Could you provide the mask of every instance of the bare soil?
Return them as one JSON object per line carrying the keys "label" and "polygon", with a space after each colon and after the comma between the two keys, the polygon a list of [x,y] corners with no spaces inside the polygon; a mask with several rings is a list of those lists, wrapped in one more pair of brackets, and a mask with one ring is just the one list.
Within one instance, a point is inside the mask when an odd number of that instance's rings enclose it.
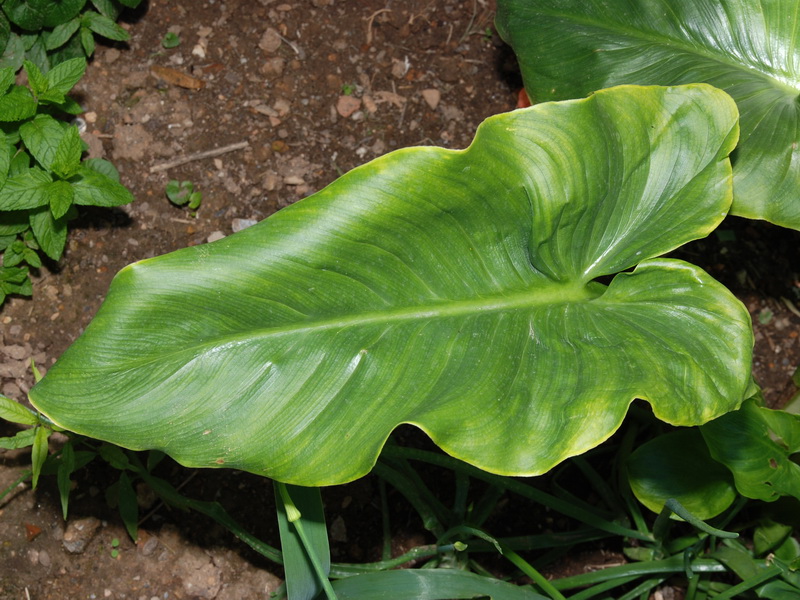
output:
{"label": "bare soil", "polygon": [[[35,274],[33,299],[13,298],[0,310],[0,392],[22,400],[33,383],[28,364],[31,357],[45,371],[93,318],[115,273],[128,263],[228,235],[325,186],[345,171],[396,148],[428,143],[457,149],[467,146],[484,117],[515,108],[520,84],[512,55],[492,30],[494,0],[151,0],[125,18],[132,40],[126,45],[100,47],[75,93],[87,110],[85,137],[92,155],[111,159],[137,201],[115,210],[86,210],[73,227],[64,258]],[[226,531],[199,515],[185,515],[156,504],[141,489],[142,535],[137,545],[127,537],[118,515],[105,501],[105,492],[118,474],[94,463],[77,473],[67,522],[62,519],[55,482],[47,477],[37,491],[22,483],[0,506],[0,598],[219,599],[262,598],[280,585],[281,570],[255,554]],[[795,391],[790,377],[800,360],[798,297],[798,233],[730,218],[723,227],[725,234],[689,245],[681,254],[708,269],[733,289],[751,310],[756,328],[756,375],[771,406],[782,405]],[[191,472],[166,462],[160,474],[176,483],[188,497],[220,500],[248,529],[270,544],[278,545],[270,483],[238,472]],[[369,478],[324,492],[335,560],[366,561],[380,558],[380,503],[376,480]],[[395,554],[431,540],[399,495],[389,493]],[[164,189],[169,179],[190,180],[204,196],[196,215],[167,201]],[[27,453],[21,451],[0,454],[0,490],[12,484],[30,463]],[[241,142],[247,147],[165,169],[169,161]],[[502,513],[502,502],[495,520],[505,532],[517,532],[518,515]],[[160,43],[168,31],[180,36],[181,46],[167,50]],[[608,560],[600,547],[585,563]]]}

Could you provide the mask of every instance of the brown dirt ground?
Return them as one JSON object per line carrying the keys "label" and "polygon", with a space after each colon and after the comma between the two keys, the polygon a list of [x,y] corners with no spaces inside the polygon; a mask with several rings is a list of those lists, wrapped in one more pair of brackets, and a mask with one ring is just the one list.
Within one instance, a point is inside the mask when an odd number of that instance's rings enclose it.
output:
{"label": "brown dirt ground", "polygon": [[[127,20],[130,44],[100,48],[75,92],[88,111],[86,138],[93,155],[111,159],[138,200],[117,210],[89,210],[74,224],[64,259],[41,270],[34,279],[35,299],[12,298],[1,311],[2,394],[21,399],[33,383],[27,365],[31,356],[45,370],[81,332],[96,311],[114,274],[126,264],[230,233],[322,188],[343,172],[396,148],[424,144],[465,148],[484,117],[514,108],[519,85],[512,56],[492,31],[494,0],[204,0],[151,0]],[[104,491],[117,475],[94,465],[77,473],[68,524],[62,521],[54,482],[46,480],[36,492],[23,484],[0,505],[0,598],[259,599],[279,585],[281,572],[206,519],[159,508],[142,524],[143,540],[135,546],[125,534],[117,514],[104,503]],[[730,218],[723,227],[731,241],[713,237],[686,247],[682,253],[724,280],[750,308],[756,327],[756,374],[771,405],[781,405],[795,392],[790,377],[800,360],[798,297],[798,233]],[[193,472],[166,465],[163,475],[180,484],[188,497],[223,499],[232,513],[264,540],[277,546],[269,482],[241,473]],[[335,560],[375,561],[379,554],[380,511],[376,481],[368,478],[325,494]],[[396,553],[429,540],[399,496],[390,496]],[[167,201],[164,192],[168,179],[191,180],[204,195],[196,218]],[[0,490],[11,484],[29,463],[25,451],[0,455]],[[163,170],[153,169],[175,158],[238,142],[247,142],[247,148]],[[179,87],[171,76],[154,75],[155,67],[174,69],[203,83],[200,90]],[[64,535],[88,540],[81,553],[65,550]],[[168,30],[180,35],[181,46],[167,51],[160,42]],[[113,540],[119,540],[119,556],[112,558]]]}

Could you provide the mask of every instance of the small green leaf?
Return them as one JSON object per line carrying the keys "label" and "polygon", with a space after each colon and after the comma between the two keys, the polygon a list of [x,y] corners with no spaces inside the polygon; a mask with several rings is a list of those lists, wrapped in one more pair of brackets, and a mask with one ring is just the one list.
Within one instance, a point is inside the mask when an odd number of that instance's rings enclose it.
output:
{"label": "small green leaf", "polygon": [[50,70],[46,76],[50,89],[56,90],[66,95],[84,75],[86,68],[86,60],[83,58],[73,58],[57,65]]}
{"label": "small green leaf", "polygon": [[171,202],[177,205],[183,205],[189,202],[189,198],[193,191],[193,185],[191,181],[186,181],[170,180],[167,185],[165,191],[168,198]]}
{"label": "small green leaf", "polygon": [[68,515],[68,508],[69,496],[72,484],[71,475],[75,468],[75,453],[71,441],[68,441],[62,449],[57,472],[57,482],[62,509],[63,520],[66,520]]}
{"label": "small green leaf", "polygon": [[0,449],[12,450],[29,447],[33,445],[35,440],[36,428],[31,428],[20,431],[15,435],[11,437],[4,437],[0,438]]}
{"label": "small green leaf", "polygon": [[65,179],[70,177],[79,171],[81,163],[80,159],[83,152],[83,146],[77,126],[72,125],[63,131],[61,138],[57,145],[49,168],[59,176]]}
{"label": "small green leaf", "polygon": [[100,456],[113,467],[120,470],[127,470],[130,466],[130,462],[126,454],[121,448],[112,444],[104,444],[100,447],[99,452]]}
{"label": "small green leaf", "polygon": [[69,219],[69,213],[56,220],[53,216],[49,207],[42,207],[31,212],[29,217],[32,229],[38,243],[47,256],[54,260],[60,259],[64,249],[66,241],[67,229],[67,222]]}
{"label": "small green leaf", "polygon": [[39,419],[36,413],[17,402],[0,394],[0,418],[12,422],[27,425],[35,425],[39,423]]}
{"label": "small green leaf", "polygon": [[84,160],[82,164],[92,170],[105,176],[115,182],[120,183],[120,177],[119,172],[116,168],[110,161],[98,158],[91,158]]}
{"label": "small green leaf", "polygon": [[47,193],[50,198],[50,209],[54,219],[59,219],[65,215],[73,204],[74,196],[74,190],[72,185],[66,181],[55,181],[47,186]]}
{"label": "small green leaf", "polygon": [[90,56],[94,53],[95,47],[95,43],[92,31],[86,26],[81,26],[80,33],[80,41],[86,55],[86,56]]}
{"label": "small green leaf", "polygon": [[202,200],[202,192],[194,192],[189,195],[188,202],[188,208],[192,210],[196,210],[200,207]]}
{"label": "small green leaf", "polygon": [[91,0],[98,12],[112,20],[115,21],[117,20],[121,11],[118,5],[112,0]]}
{"label": "small green leaf", "polygon": [[39,114],[34,119],[23,124],[19,129],[20,135],[26,147],[33,157],[46,169],[51,169],[59,145],[65,133],[64,125],[49,115]]}
{"label": "small green leaf", "polygon": [[118,492],[118,504],[120,515],[131,539],[135,542],[138,537],[138,506],[136,494],[130,479],[125,471],[120,474]]}
{"label": "small green leaf", "polygon": [[0,70],[0,93],[4,93],[7,92],[9,87],[14,83],[15,79],[15,73],[13,67],[5,67]]}
{"label": "small green leaf", "polygon": [[40,256],[33,250],[27,247],[23,250],[23,257],[26,263],[32,267],[37,269],[42,267],[42,262]]}
{"label": "small green leaf", "polygon": [[31,92],[28,88],[21,86],[13,86],[9,92],[0,98],[0,122],[10,122],[21,121],[33,116],[36,112],[36,102]]}
{"label": "small green leaf", "polygon": [[163,38],[161,43],[164,48],[169,49],[175,48],[181,44],[181,40],[178,35],[172,32],[168,32]]}
{"label": "small green leaf", "polygon": [[10,67],[16,72],[21,68],[25,57],[25,48],[21,37],[15,33],[12,32],[6,45],[0,60],[0,68]]}
{"label": "small green leaf", "polygon": [[28,77],[28,81],[33,94],[37,96],[45,92],[49,89],[49,84],[46,77],[42,73],[38,66],[27,59],[23,64],[25,70]]}
{"label": "small green leaf", "polygon": [[736,492],[730,472],[722,465],[712,459],[700,433],[696,428],[679,430],[659,436],[641,446],[630,455],[628,463],[628,476],[632,491],[638,500],[655,513],[660,513],[669,498],[674,498],[700,519],[708,519],[716,516],[728,508],[736,498]]}
{"label": "small green leaf", "polygon": [[79,205],[102,206],[110,207],[128,204],[135,199],[126,187],[94,169],[82,166],[78,169],[76,177],[71,178],[75,195],[74,202]]}
{"label": "small green leaf", "polygon": [[41,426],[35,427],[34,441],[32,447],[31,459],[32,467],[32,485],[35,490],[37,486],[42,467],[48,455],[48,440],[50,432],[48,428]]}
{"label": "small green leaf", "polygon": [[62,24],[57,25],[47,37],[45,44],[48,51],[53,50],[67,43],[67,42],[75,33],[79,29],[81,22],[79,18],[75,18]]}
{"label": "small green leaf", "polygon": [[88,11],[82,14],[82,24],[93,32],[108,39],[119,41],[127,41],[130,37],[127,31],[121,27],[111,19],[94,11]]}
{"label": "small green leaf", "polygon": [[9,20],[23,29],[30,31],[37,31],[43,28],[45,13],[41,1],[35,5],[31,5],[27,0],[6,0],[3,4],[3,9]]}
{"label": "small green leaf", "polygon": [[44,42],[43,36],[39,35],[32,35],[31,38],[33,43],[26,49],[25,58],[36,65],[42,73],[48,72],[51,67],[51,63]]}
{"label": "small green leaf", "polygon": [[34,167],[20,174],[8,178],[5,185],[0,190],[0,210],[11,210],[30,209],[46,205],[50,202],[46,192],[52,179],[46,172],[38,168]]}
{"label": "small green leaf", "polygon": [[0,209],[0,236],[15,235],[28,230],[30,226],[27,212],[23,210],[11,211]]}
{"label": "small green leaf", "polygon": [[65,95],[61,91],[51,89],[43,93],[38,96],[38,100],[40,104],[46,104],[59,105],[63,103],[66,99]]}
{"label": "small green leaf", "polygon": [[768,520],[759,525],[755,530],[753,534],[754,552],[756,556],[763,556],[781,546],[792,533],[794,529],[790,526]]}
{"label": "small green leaf", "polygon": [[138,7],[142,0],[118,0],[121,4],[125,6],[130,8],[134,8]]}

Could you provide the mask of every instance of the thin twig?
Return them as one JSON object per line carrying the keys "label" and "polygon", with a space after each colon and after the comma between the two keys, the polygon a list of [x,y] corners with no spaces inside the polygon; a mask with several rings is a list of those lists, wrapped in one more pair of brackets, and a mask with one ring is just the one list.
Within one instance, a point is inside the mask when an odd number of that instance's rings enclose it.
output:
{"label": "thin twig", "polygon": [[151,167],[149,172],[153,173],[166,170],[191,162],[219,156],[226,153],[247,148],[250,142],[244,141],[189,155],[174,159]]}
{"label": "thin twig", "polygon": [[391,9],[384,8],[374,12],[374,13],[364,20],[368,21],[367,22],[367,29],[366,44],[371,45],[373,37],[372,30],[374,19],[380,14],[388,12],[392,12]]}

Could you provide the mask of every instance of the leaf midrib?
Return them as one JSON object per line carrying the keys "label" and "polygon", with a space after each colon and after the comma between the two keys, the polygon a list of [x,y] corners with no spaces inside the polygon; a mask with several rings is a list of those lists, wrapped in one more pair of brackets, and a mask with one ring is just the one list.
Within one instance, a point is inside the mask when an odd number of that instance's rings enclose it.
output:
{"label": "leaf midrib", "polygon": [[[391,324],[419,320],[442,319],[497,312],[511,311],[548,305],[562,305],[592,300],[600,296],[606,287],[600,289],[597,284],[570,281],[563,283],[550,282],[546,285],[535,289],[528,289],[509,294],[501,294],[465,300],[457,300],[421,306],[396,308],[363,312],[342,317],[322,318],[306,321],[296,321],[290,324],[276,327],[250,328],[245,331],[217,335],[200,343],[190,344],[165,355],[163,345],[157,348],[158,355],[142,356],[125,361],[124,370],[163,361],[189,352],[196,356],[217,348],[284,336],[344,329],[353,326],[366,326],[378,323]],[[114,370],[120,370],[118,365]]]}
{"label": "leaf midrib", "polygon": [[715,62],[731,67],[737,70],[763,78],[776,88],[788,93],[792,96],[800,95],[800,82],[795,87],[751,65],[747,65],[741,62],[730,60],[727,54],[700,50],[697,46],[693,46],[678,39],[661,35],[652,31],[647,32],[637,29],[626,27],[621,23],[615,22],[618,27],[613,27],[605,22],[599,22],[593,19],[579,17],[554,11],[540,10],[540,14],[573,22],[585,26],[591,27],[634,39],[658,44],[668,48],[673,48],[689,54],[694,54]]}

